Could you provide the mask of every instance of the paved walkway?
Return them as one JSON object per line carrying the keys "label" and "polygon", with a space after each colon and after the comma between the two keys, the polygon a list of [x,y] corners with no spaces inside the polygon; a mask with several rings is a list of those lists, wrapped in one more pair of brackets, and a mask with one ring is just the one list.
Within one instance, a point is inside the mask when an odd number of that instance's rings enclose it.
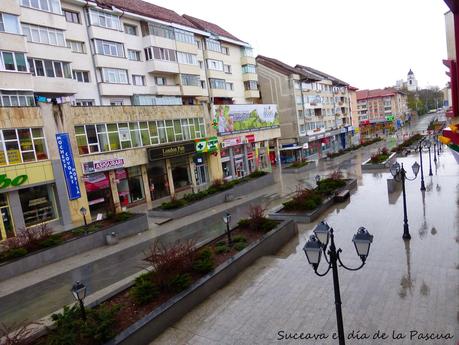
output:
{"label": "paved walkway", "polygon": [[[316,174],[326,175],[335,170],[340,169],[346,172],[349,176],[358,176],[360,172],[360,164],[369,157],[371,151],[375,151],[377,146],[383,146],[382,142],[369,149],[362,149],[347,155],[330,160],[321,160],[316,168],[301,174],[285,174],[279,175],[278,169],[274,172],[277,183],[261,190],[256,191],[242,198],[228,203],[222,204],[195,214],[169,222],[160,226],[155,224],[153,219],[149,219],[150,226],[149,230],[136,236],[121,240],[118,245],[98,248],[44,267],[0,283],[0,322],[19,322],[25,319],[30,320],[40,318],[58,309],[64,305],[72,302],[72,298],[69,292],[69,288],[75,280],[81,280],[86,283],[90,294],[106,287],[139,271],[142,266],[143,250],[133,250],[147,241],[156,238],[166,241],[173,241],[180,238],[193,238],[197,241],[202,241],[215,236],[224,231],[222,224],[211,229],[187,229],[186,232],[177,230],[197,220],[205,218],[231,207],[263,196],[269,198],[272,206],[278,204],[294,191],[298,184],[310,185],[315,184],[314,179]],[[412,129],[417,130],[427,127],[428,119],[424,118]],[[116,259],[110,260],[105,259],[118,252],[124,252],[123,260]]]}
{"label": "paved walkway", "polygon": [[[348,204],[339,205],[323,216],[335,230],[337,245],[343,249],[342,259],[349,266],[358,266],[359,262],[351,241],[356,229],[363,225],[375,236],[366,265],[362,270],[353,273],[339,268],[345,333],[363,336],[365,332],[371,339],[348,338],[347,344],[356,345],[412,344],[453,345],[459,340],[458,298],[459,278],[458,244],[459,226],[459,167],[448,151],[440,156],[439,164],[432,177],[426,176],[426,193],[420,193],[420,179],[407,183],[408,216],[412,240],[408,242],[402,241],[403,225],[402,198],[400,192],[387,195],[386,179],[392,176],[386,172],[365,173],[359,176],[359,186]],[[203,345],[338,344],[330,336],[336,329],[332,276],[316,277],[301,250],[315,223],[299,226],[299,236],[286,245],[277,255],[262,258],[241,274],[231,283],[191,311],[150,345]],[[431,340],[409,339],[415,332],[456,336],[454,340]],[[294,340],[285,338],[287,334],[299,336],[300,332],[327,335],[327,340]],[[417,154],[397,160],[409,167],[418,158]],[[389,335],[389,339],[375,341],[372,337],[379,330]],[[400,333],[407,338],[396,340],[392,339],[392,332]],[[429,162],[426,153],[424,162]]]}

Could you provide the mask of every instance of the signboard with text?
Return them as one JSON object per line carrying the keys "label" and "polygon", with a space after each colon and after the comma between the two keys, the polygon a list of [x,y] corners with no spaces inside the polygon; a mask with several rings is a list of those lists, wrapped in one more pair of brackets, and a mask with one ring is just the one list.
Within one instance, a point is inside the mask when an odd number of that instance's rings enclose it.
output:
{"label": "signboard with text", "polygon": [[74,160],[70,140],[68,133],[57,133],[56,136],[58,151],[60,158],[64,174],[64,177],[66,182],[69,199],[72,200],[80,198],[81,194]]}
{"label": "signboard with text", "polygon": [[243,105],[219,105],[213,108],[214,118],[215,121],[218,125],[218,135],[224,135],[253,131],[280,127],[279,126],[279,116],[277,110],[277,105],[273,104],[247,104]]}
{"label": "signboard with text", "polygon": [[196,152],[196,143],[192,141],[191,142],[187,142],[180,144],[173,145],[148,149],[148,159],[150,162],[153,161],[180,156],[191,154]]}
{"label": "signboard with text", "polygon": [[92,161],[83,163],[83,170],[85,174],[98,172],[110,170],[120,168],[124,166],[124,159],[120,158],[116,158],[114,159],[102,160],[96,161]]}

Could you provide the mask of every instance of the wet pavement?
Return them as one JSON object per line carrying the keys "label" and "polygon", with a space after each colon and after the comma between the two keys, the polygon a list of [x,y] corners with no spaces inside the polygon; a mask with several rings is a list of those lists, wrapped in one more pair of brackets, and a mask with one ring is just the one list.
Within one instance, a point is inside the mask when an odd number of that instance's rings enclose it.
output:
{"label": "wet pavement", "polygon": [[[365,267],[355,273],[339,268],[345,332],[348,339],[346,344],[406,344],[453,345],[458,341],[459,317],[459,245],[459,166],[448,151],[442,153],[433,177],[425,176],[427,192],[420,192],[420,178],[406,183],[409,227],[412,237],[411,241],[402,241],[403,225],[402,198],[400,192],[388,196],[386,180],[392,176],[386,171],[358,174],[359,185],[348,204],[339,205],[322,216],[335,229],[336,245],[343,249],[342,260],[348,266],[356,267],[360,263],[351,240],[358,227],[363,225],[375,236]],[[151,345],[198,345],[338,344],[331,337],[336,328],[332,278],[330,273],[325,277],[316,276],[301,250],[315,224],[301,224],[299,228],[299,236],[289,243],[276,255],[260,259],[230,284],[216,293],[155,340]],[[287,335],[299,337],[301,332],[329,336],[321,340],[286,340]],[[409,168],[418,158],[418,154],[396,159]],[[455,339],[419,340],[420,333],[442,337],[455,336]],[[387,333],[389,339],[372,339],[378,331]],[[429,162],[425,153],[423,162]]]}

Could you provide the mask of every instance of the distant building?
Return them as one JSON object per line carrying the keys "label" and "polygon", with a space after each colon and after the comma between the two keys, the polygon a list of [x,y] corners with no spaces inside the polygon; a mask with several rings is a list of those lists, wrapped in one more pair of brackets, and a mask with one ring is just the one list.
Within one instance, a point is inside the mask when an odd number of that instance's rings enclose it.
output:
{"label": "distant building", "polygon": [[412,70],[410,69],[407,75],[407,80],[405,81],[402,79],[396,81],[396,89],[406,89],[409,91],[417,91],[418,87],[418,84],[414,74]]}

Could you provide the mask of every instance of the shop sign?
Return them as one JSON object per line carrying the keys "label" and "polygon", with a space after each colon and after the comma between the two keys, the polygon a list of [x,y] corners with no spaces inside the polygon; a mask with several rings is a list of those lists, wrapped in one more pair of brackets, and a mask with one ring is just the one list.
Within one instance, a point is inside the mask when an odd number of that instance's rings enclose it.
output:
{"label": "shop sign", "polygon": [[230,147],[233,146],[240,145],[242,142],[240,137],[234,137],[236,138],[224,139],[222,143],[222,148]]}
{"label": "shop sign", "polygon": [[83,163],[83,170],[85,174],[93,173],[98,172],[115,169],[119,168],[124,166],[124,159],[120,158],[115,158],[115,159],[92,161]]}
{"label": "shop sign", "polygon": [[246,135],[246,139],[248,143],[252,143],[255,142],[255,135],[253,134],[249,134],[251,135]]}
{"label": "shop sign", "polygon": [[193,159],[194,163],[197,165],[202,165],[204,162],[204,157],[200,156],[195,156]]}
{"label": "shop sign", "polygon": [[389,115],[385,117],[387,121],[393,121],[394,119],[394,115]]}
{"label": "shop sign", "polygon": [[253,159],[254,157],[254,153],[253,152],[249,152],[248,154],[247,152],[247,159]]}
{"label": "shop sign", "polygon": [[340,131],[340,133],[346,133],[346,128],[341,128]]}
{"label": "shop sign", "polygon": [[196,152],[196,145],[194,141],[181,144],[163,147],[151,148],[147,151],[148,155],[148,159],[150,162],[153,161],[169,158],[185,155],[191,154]]}
{"label": "shop sign", "polygon": [[70,200],[79,199],[81,195],[78,179],[70,141],[69,134],[67,133],[57,133],[56,136],[59,154],[62,166],[67,187],[68,195]]}
{"label": "shop sign", "polygon": [[303,149],[308,149],[309,148],[309,144],[308,143],[304,143],[302,146]]}
{"label": "shop sign", "polygon": [[213,152],[218,151],[218,139],[215,135],[214,137],[200,139],[196,139],[195,141],[196,145],[196,152],[200,153],[207,152]]}
{"label": "shop sign", "polygon": [[200,139],[196,141],[196,152],[200,152],[199,153],[203,152],[207,152],[208,150],[207,143],[206,139]]}
{"label": "shop sign", "polygon": [[213,123],[217,124],[218,132],[219,135],[225,135],[244,132],[274,128],[278,128],[280,123],[276,104],[246,104],[244,105],[220,105],[216,107],[214,106],[212,110],[214,117]]}
{"label": "shop sign", "polygon": [[2,189],[7,188],[11,186],[13,187],[17,187],[21,185],[27,181],[28,177],[27,175],[19,175],[14,178],[8,178],[6,174],[2,174],[1,176],[0,174],[0,189]]}

